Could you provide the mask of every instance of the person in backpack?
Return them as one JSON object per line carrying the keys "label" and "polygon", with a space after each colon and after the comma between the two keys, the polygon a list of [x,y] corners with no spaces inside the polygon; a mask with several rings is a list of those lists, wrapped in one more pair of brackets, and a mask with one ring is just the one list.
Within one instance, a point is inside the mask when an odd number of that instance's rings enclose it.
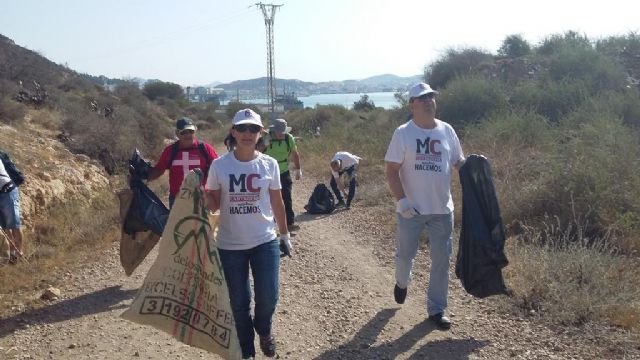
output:
{"label": "person in backpack", "polygon": [[24,252],[24,247],[23,236],[21,228],[20,211],[20,196],[18,186],[12,179],[4,165],[4,161],[0,161],[0,226],[7,234],[10,241],[10,263],[15,265]]}
{"label": "person in backpack", "polygon": [[282,196],[285,207],[287,223],[289,230],[298,230],[299,226],[295,224],[295,214],[293,210],[292,195],[292,187],[293,183],[290,171],[289,159],[291,159],[295,168],[293,172],[296,180],[301,180],[302,174],[300,163],[300,158],[294,137],[290,133],[292,128],[288,126],[286,120],[282,119],[275,119],[274,123],[269,126],[269,135],[263,138],[269,139],[264,142],[264,153],[276,159],[280,168],[280,179],[282,187]]}
{"label": "person in backpack", "polygon": [[[148,180],[152,181],[163,175],[166,170],[169,170],[169,209],[173,206],[175,199],[178,194],[182,182],[191,169],[200,168],[203,172],[206,175],[211,164],[218,156],[213,146],[203,141],[197,139],[195,135],[197,128],[190,118],[184,117],[177,120],[176,125],[176,135],[178,140],[164,148],[156,165],[149,171]],[[203,179],[203,185],[206,184],[206,176]]]}
{"label": "person in backpack", "polygon": [[[209,170],[207,184],[207,206],[210,211],[220,210],[218,231],[216,235],[217,247],[228,288],[230,301],[243,358],[255,358],[255,332],[259,337],[259,345],[265,357],[274,357],[276,353],[276,343],[272,333],[272,320],[278,300],[280,256],[291,254],[291,244],[281,192],[280,173],[277,160],[257,150],[256,145],[263,129],[260,115],[250,109],[242,109],[235,114],[230,132],[224,142],[230,151],[214,161]],[[252,315],[251,307],[252,293],[250,277],[253,277],[254,310]]]}
{"label": "person in backpack", "polygon": [[[338,208],[344,207],[346,209],[350,209],[351,203],[355,195],[357,182],[357,169],[361,158],[348,152],[341,151],[336,153],[335,154],[330,163],[332,174],[330,185],[338,201],[335,207]],[[348,183],[349,189],[347,194],[345,183]],[[347,198],[346,205],[344,201],[343,195]]]}
{"label": "person in backpack", "polygon": [[452,250],[453,212],[453,202],[450,189],[452,168],[460,169],[465,160],[459,140],[453,128],[447,123],[435,118],[436,108],[436,92],[427,83],[419,83],[409,89],[409,104],[413,117],[395,130],[385,156],[385,173],[392,194],[397,201],[396,211],[397,215],[394,299],[399,304],[403,304],[406,297],[412,269],[419,244],[420,233],[426,226],[428,234],[431,264],[427,297],[427,309],[428,319],[434,322],[438,328],[445,330],[450,328],[452,321],[444,314],[447,307],[449,262]]}

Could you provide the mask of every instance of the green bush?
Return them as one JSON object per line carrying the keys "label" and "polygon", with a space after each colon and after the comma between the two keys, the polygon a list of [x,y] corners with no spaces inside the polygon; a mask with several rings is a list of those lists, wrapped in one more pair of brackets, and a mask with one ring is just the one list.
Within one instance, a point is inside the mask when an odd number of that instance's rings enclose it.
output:
{"label": "green bush", "polygon": [[162,97],[175,100],[185,97],[181,86],[177,84],[168,82],[156,81],[150,81],[145,84],[142,91],[144,95],[152,101]]}
{"label": "green bush", "polygon": [[353,107],[354,110],[359,111],[364,111],[366,112],[374,110],[376,107],[373,101],[369,99],[369,95],[365,94],[361,96],[361,97],[358,101],[354,102]]}
{"label": "green bush", "polygon": [[588,49],[592,47],[591,42],[585,35],[581,35],[574,31],[568,31],[563,34],[554,34],[544,39],[535,50],[538,54],[549,56],[559,51],[570,49]]}
{"label": "green bush", "polygon": [[554,180],[549,186],[553,202],[557,202],[560,209],[559,215],[565,223],[572,213],[584,214],[592,227],[589,230],[599,233],[606,231],[619,220],[620,216],[628,212],[640,212],[640,143],[636,134],[630,132],[621,119],[606,111],[592,113],[580,112],[578,116],[570,116],[561,123],[561,138],[558,150],[559,161],[555,163]]}
{"label": "green bush", "polygon": [[493,62],[493,56],[485,51],[473,48],[467,48],[462,50],[448,49],[444,56],[434,62],[427,67],[425,73],[425,78],[430,85],[437,89],[447,86],[448,82],[456,78],[474,74],[477,67],[481,64],[489,62]]}
{"label": "green bush", "polygon": [[607,90],[622,90],[626,84],[626,75],[623,68],[612,59],[601,54],[590,48],[568,48],[557,51],[549,58],[548,69],[550,75],[553,80],[560,81],[567,79],[578,79],[584,82],[588,86],[589,94],[595,94]]}
{"label": "green bush", "polygon": [[592,113],[607,113],[614,118],[621,118],[625,125],[629,126],[635,131],[640,131],[640,100],[640,91],[634,88],[628,88],[621,92],[615,91],[610,91],[604,92],[597,96],[593,96],[583,103],[570,115],[574,123],[579,123],[581,118],[590,118]]}
{"label": "green bush", "polygon": [[511,91],[513,92],[510,98],[510,103],[513,107],[533,111],[544,116],[553,121],[556,122],[565,114],[575,109],[583,103],[589,96],[588,87],[583,80],[574,79],[565,80],[540,84],[533,82],[523,83]]}
{"label": "green bush", "polygon": [[494,181],[501,209],[502,216],[505,224],[509,225],[516,221],[540,218],[545,212],[549,210],[546,189],[546,184],[550,175],[549,170],[554,160],[557,144],[554,128],[545,117],[532,112],[510,111],[495,112],[484,121],[467,127],[462,134],[462,145],[466,154],[475,153],[485,155],[489,160],[493,169]]}
{"label": "green bush", "polygon": [[445,89],[441,91],[438,97],[437,107],[437,117],[451,124],[456,128],[461,129],[468,124],[473,123],[478,121],[492,112],[499,111],[507,108],[508,104],[507,99],[507,95],[502,85],[499,81],[478,76],[473,77],[461,77],[451,81]]}
{"label": "green bush", "polygon": [[519,34],[511,35],[506,37],[498,51],[498,55],[503,57],[514,58],[520,57],[528,55],[531,51],[531,47],[529,43]]}

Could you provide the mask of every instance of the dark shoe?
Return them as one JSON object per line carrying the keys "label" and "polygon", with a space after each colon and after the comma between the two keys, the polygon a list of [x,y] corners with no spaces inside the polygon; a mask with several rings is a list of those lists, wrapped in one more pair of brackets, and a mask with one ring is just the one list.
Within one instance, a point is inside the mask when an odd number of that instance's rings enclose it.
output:
{"label": "dark shoe", "polygon": [[10,253],[9,264],[10,264],[14,265],[17,264],[19,257],[17,252],[15,251],[11,251]]}
{"label": "dark shoe", "polygon": [[345,203],[343,201],[339,201],[335,206],[335,208],[340,208],[345,207]]}
{"label": "dark shoe", "polygon": [[290,224],[292,225],[288,225],[288,230],[291,231],[296,231],[300,229],[300,226],[296,224]]}
{"label": "dark shoe", "polygon": [[427,318],[434,322],[439,329],[446,330],[450,329],[451,325],[451,320],[443,313],[437,313],[439,314],[431,315]]}
{"label": "dark shoe", "polygon": [[405,288],[403,289],[401,288],[396,284],[394,288],[394,297],[395,301],[399,304],[403,304],[405,301],[407,293],[407,289]]}
{"label": "dark shoe", "polygon": [[276,346],[275,339],[270,335],[266,336],[260,336],[260,342],[259,340],[261,350],[266,357],[274,357],[276,354]]}

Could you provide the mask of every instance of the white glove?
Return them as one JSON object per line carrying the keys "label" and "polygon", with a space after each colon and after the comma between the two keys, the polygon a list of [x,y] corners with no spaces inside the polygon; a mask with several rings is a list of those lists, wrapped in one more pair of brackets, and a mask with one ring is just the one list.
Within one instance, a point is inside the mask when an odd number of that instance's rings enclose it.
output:
{"label": "white glove", "polygon": [[419,215],[419,213],[406,197],[401,198],[397,203],[396,210],[399,214],[405,218],[409,219],[415,216],[415,215]]}
{"label": "white glove", "polygon": [[290,240],[290,236],[289,232],[284,234],[279,235],[279,244],[281,255],[281,257],[286,256],[292,257],[291,256],[292,245]]}
{"label": "white glove", "polygon": [[294,172],[294,176],[296,180],[301,180],[302,178],[302,173],[301,169],[295,169]]}

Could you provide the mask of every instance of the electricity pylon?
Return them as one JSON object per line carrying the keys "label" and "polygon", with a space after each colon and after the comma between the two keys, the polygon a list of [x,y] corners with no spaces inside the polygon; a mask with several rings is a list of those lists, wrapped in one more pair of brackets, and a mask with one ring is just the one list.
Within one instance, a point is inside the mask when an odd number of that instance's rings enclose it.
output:
{"label": "electricity pylon", "polygon": [[275,12],[277,8],[283,6],[283,5],[256,3],[256,6],[260,7],[264,16],[264,18],[266,29],[267,51],[267,82],[268,80],[267,88],[270,111],[271,111],[271,117],[273,117],[275,113],[275,79],[274,56],[274,38],[273,34],[274,18]]}

